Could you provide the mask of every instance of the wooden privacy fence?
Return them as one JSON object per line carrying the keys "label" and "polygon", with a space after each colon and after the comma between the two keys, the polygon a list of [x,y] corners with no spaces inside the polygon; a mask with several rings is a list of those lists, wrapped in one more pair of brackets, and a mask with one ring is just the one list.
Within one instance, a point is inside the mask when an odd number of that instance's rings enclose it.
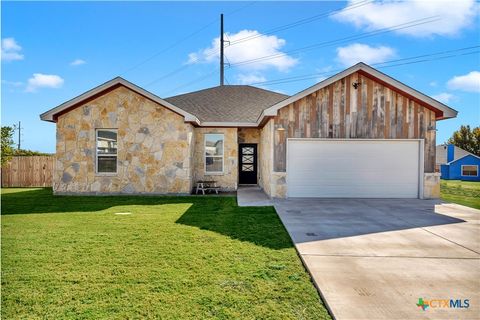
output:
{"label": "wooden privacy fence", "polygon": [[54,156],[14,156],[5,166],[1,168],[1,187],[52,187],[52,181],[54,162]]}

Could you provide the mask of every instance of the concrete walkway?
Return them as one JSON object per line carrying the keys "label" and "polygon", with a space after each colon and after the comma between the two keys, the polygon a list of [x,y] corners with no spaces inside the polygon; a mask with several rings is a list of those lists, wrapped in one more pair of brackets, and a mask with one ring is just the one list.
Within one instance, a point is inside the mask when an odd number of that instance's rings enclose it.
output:
{"label": "concrete walkway", "polygon": [[[426,200],[338,199],[290,199],[286,200],[275,200],[275,207],[279,215],[331,313],[338,319],[480,319],[480,211],[462,206]],[[435,299],[460,300],[469,299],[470,308],[440,308],[435,304],[425,310],[417,306],[420,297],[426,300]]]}
{"label": "concrete walkway", "polygon": [[237,198],[238,206],[272,206],[273,204],[272,200],[266,195],[260,187],[256,186],[240,186],[237,191]]}

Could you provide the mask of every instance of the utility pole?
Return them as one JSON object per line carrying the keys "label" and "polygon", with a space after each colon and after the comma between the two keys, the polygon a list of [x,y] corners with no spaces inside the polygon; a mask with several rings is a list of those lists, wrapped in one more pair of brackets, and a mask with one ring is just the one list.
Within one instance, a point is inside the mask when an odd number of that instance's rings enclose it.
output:
{"label": "utility pole", "polygon": [[13,124],[14,130],[18,130],[18,140],[17,149],[20,150],[21,148],[21,121],[19,121],[18,124],[18,126],[14,124],[14,126]]}
{"label": "utility pole", "polygon": [[223,86],[224,84],[224,25],[223,14],[221,14],[220,32],[221,33],[220,36],[220,86]]}

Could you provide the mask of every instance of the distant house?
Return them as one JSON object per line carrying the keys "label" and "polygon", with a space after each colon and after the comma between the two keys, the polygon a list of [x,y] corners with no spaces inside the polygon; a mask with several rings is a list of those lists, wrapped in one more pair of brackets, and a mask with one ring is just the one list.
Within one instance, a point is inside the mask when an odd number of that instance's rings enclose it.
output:
{"label": "distant house", "polygon": [[437,162],[440,154],[445,153],[446,155],[445,162],[447,163],[440,164],[441,179],[450,180],[476,181],[480,181],[479,166],[480,168],[480,157],[479,157],[453,145],[448,145],[444,146],[437,146]]}
{"label": "distant house", "polygon": [[449,148],[453,149],[451,151],[453,155],[453,158],[449,161],[456,160],[470,154],[472,154],[467,151],[454,145],[451,145],[443,144],[441,145],[437,145],[436,148],[436,157],[435,170],[436,172],[440,172],[440,166],[449,162],[448,160],[447,162],[447,154],[448,148]]}

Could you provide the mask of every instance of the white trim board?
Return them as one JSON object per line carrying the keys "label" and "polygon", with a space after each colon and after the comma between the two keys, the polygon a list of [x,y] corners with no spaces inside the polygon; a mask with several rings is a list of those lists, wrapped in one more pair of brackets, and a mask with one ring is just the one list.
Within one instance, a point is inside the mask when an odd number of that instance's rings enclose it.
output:
{"label": "white trim board", "polygon": [[[462,177],[478,177],[479,175],[479,166],[477,165],[470,165],[466,164],[468,165],[461,165],[461,172],[460,172]],[[463,169],[465,166],[476,167],[476,170],[477,174],[475,175],[464,175],[463,173]]]}
{"label": "white trim board", "polygon": [[[223,133],[217,133],[211,132],[209,133],[204,133],[204,153],[203,157],[204,163],[204,175],[224,175],[225,173],[225,134]],[[210,135],[221,135],[222,137],[222,156],[217,155],[207,155],[206,151],[207,145],[206,146],[207,138]],[[206,159],[207,157],[216,158],[220,158],[221,156],[222,161],[222,171],[207,171],[207,163]]]}

